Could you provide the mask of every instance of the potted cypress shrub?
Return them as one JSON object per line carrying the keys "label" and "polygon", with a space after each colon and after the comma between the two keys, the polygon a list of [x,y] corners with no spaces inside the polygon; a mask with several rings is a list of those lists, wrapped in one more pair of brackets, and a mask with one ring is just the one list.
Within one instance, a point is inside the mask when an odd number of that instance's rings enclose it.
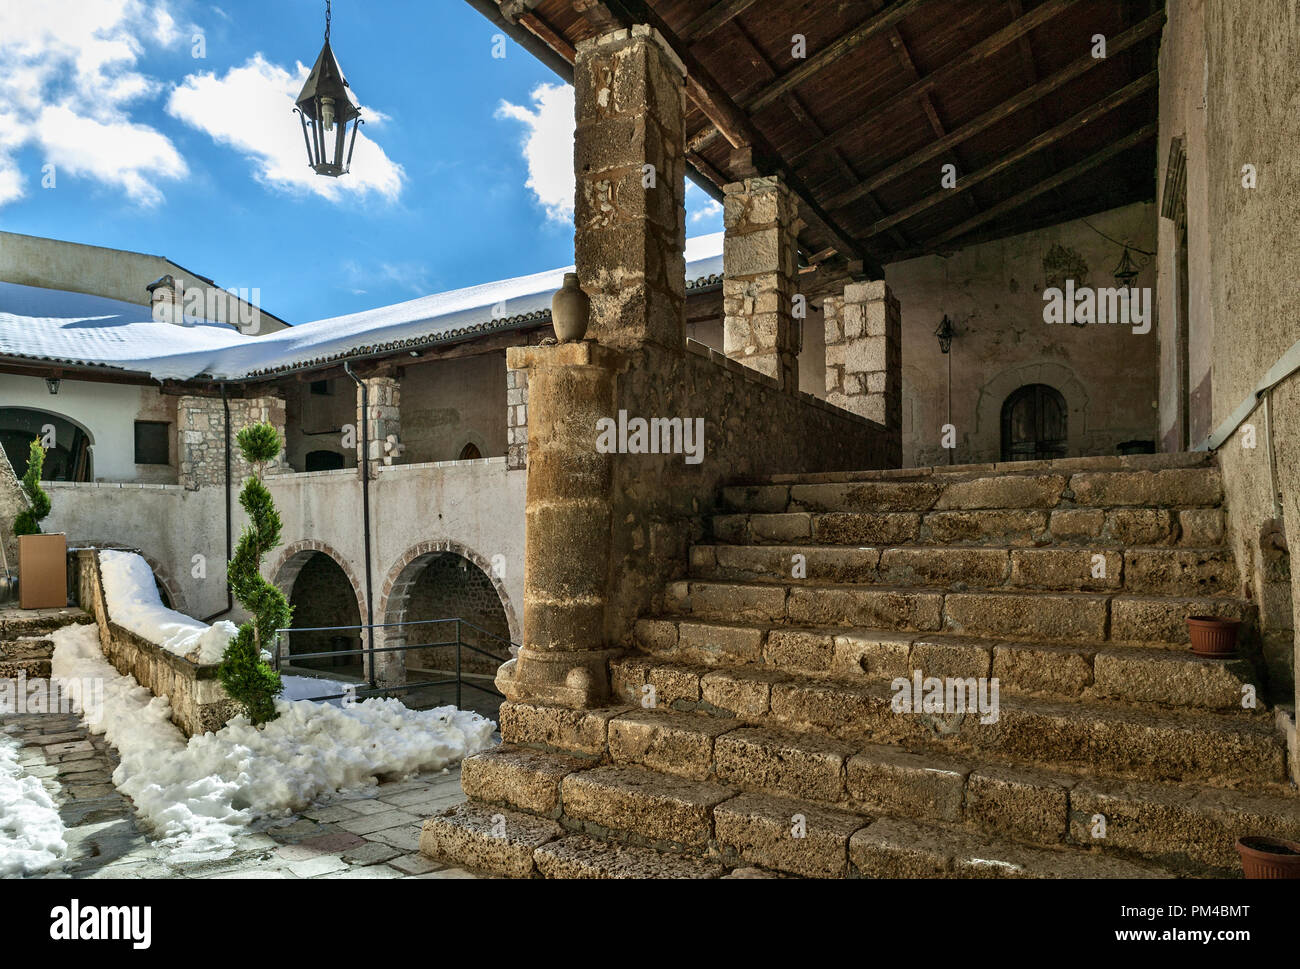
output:
{"label": "potted cypress shrub", "polygon": [[67,606],[67,560],[66,537],[63,533],[43,533],[40,523],[51,512],[51,500],[40,484],[46,453],[39,439],[34,439],[30,445],[28,466],[20,482],[28,507],[19,512],[14,521],[14,534],[19,538],[19,587],[20,607],[24,609],[61,608]]}
{"label": "potted cypress shrub", "polygon": [[241,625],[225,649],[218,673],[221,684],[255,726],[276,719],[275,698],[283,689],[280,674],[263,658],[263,651],[276,649],[277,630],[288,627],[293,611],[283,593],[260,575],[263,556],[280,544],[281,519],[263,479],[266,464],[276,459],[282,448],[279,432],[266,422],[245,426],[237,435],[237,447],[253,469],[240,494],[239,501],[249,518],[228,567],[228,579],[236,599],[250,614],[250,619]]}

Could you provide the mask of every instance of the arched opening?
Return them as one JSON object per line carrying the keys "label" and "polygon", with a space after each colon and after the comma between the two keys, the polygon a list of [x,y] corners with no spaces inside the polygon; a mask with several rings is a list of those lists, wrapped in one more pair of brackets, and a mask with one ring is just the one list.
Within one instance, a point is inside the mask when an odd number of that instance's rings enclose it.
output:
{"label": "arched opening", "polygon": [[[333,675],[362,678],[364,669],[363,657],[358,655],[309,659],[297,659],[301,654],[359,649],[361,645],[360,612],[355,591],[347,574],[333,558],[322,551],[300,553],[302,560],[288,593],[293,611],[292,625],[295,631],[288,634],[288,655],[283,661],[291,665],[328,672]],[[324,629],[318,627],[350,627]]]}
{"label": "arched opening", "polygon": [[305,472],[323,471],[344,469],[345,465],[345,459],[343,455],[335,451],[323,450],[315,450],[305,454]]}
{"label": "arched opening", "polygon": [[[395,576],[384,610],[384,623],[403,623],[385,627],[384,646],[426,644],[397,655],[404,657],[405,681],[411,684],[448,678],[457,669],[457,635],[461,643],[479,648],[489,655],[462,647],[459,664],[464,677],[489,688],[499,666],[510,658],[510,627],[505,605],[490,576],[473,560],[454,551],[436,550],[413,557]],[[406,695],[408,705],[426,707],[456,702],[454,685],[413,690]],[[474,689],[462,690],[462,707],[495,717],[500,700]],[[431,620],[461,620],[437,622]]]}
{"label": "arched opening", "polygon": [[1005,462],[1053,459],[1066,457],[1068,449],[1068,411],[1065,399],[1060,392],[1047,384],[1030,384],[1021,387],[1009,395],[1003,404],[1001,416],[1001,460]]}
{"label": "arched opening", "polygon": [[478,459],[482,457],[480,450],[474,442],[468,442],[462,449],[457,460],[471,460]]}
{"label": "arched opening", "polygon": [[52,429],[52,446],[48,446],[42,473],[42,480],[80,482],[93,480],[92,437],[86,429],[64,417],[37,409],[14,407],[0,408],[0,443],[16,475],[21,478],[27,469],[31,442],[38,438],[49,438]]}

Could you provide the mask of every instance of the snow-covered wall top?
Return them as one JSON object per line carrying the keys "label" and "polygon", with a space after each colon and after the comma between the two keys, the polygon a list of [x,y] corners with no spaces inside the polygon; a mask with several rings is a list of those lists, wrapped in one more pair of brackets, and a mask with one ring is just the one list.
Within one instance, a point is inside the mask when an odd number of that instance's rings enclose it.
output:
{"label": "snow-covered wall top", "polygon": [[226,645],[237,630],[230,621],[221,621],[211,626],[163,606],[157,590],[153,573],[145,559],[132,551],[102,550],[99,554],[100,574],[109,617],[114,623],[170,652],[200,664],[212,664],[220,661]]}
{"label": "snow-covered wall top", "polygon": [[[0,283],[0,355],[105,366],[149,374],[156,379],[187,379],[202,375],[223,379],[235,379],[319,363],[363,352],[371,352],[509,327],[544,316],[569,267],[460,289],[348,315],[303,324],[260,336],[245,336],[233,327],[204,323],[188,326],[154,322],[142,306],[82,294]],[[722,275],[722,232],[687,241],[686,278],[691,286],[712,280]]]}

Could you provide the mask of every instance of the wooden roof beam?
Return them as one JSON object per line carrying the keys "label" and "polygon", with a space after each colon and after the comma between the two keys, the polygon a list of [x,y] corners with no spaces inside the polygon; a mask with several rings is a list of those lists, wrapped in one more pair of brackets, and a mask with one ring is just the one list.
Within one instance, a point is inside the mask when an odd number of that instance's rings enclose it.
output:
{"label": "wooden roof beam", "polygon": [[1149,124],[1049,178],[989,208],[926,242],[923,248],[932,252],[939,249],[946,243],[959,238],[982,225],[1017,209],[1040,195],[1066,184],[1109,161],[1124,152],[1156,137],[1159,130],[1158,123]]}
{"label": "wooden roof beam", "polygon": [[959,179],[955,187],[938,191],[874,224],[864,238],[871,238],[939,204],[1003,171],[1032,154],[1050,146],[1123,105],[1158,86],[1158,71],[1153,71],[1037,136],[1014,151],[999,158],[996,162]]}
{"label": "wooden roof beam", "polygon": [[[831,198],[826,206],[833,211],[849,204],[942,154],[949,148],[970,138],[994,125],[1104,62],[1087,53],[1059,72],[1018,94],[965,125],[866,179],[862,183]],[[1108,43],[1108,49],[1112,56],[1159,32],[1164,22],[1164,12],[1159,12]]]}
{"label": "wooden roof beam", "polygon": [[694,44],[734,19],[755,3],[757,0],[720,0],[703,13],[685,25],[679,32],[679,37],[688,43]]}
{"label": "wooden roof beam", "polygon": [[[785,75],[776,77],[744,105],[745,111],[752,114],[773,103],[789,91],[859,47],[873,36],[894,25],[929,0],[898,0],[875,15],[858,27],[834,41],[818,54]],[[719,133],[717,127],[703,129],[690,139],[692,150],[701,150],[714,141]]]}
{"label": "wooden roof beam", "polygon": [[970,48],[962,55],[915,82],[902,91],[866,112],[842,128],[815,142],[792,158],[791,163],[796,166],[809,158],[823,154],[830,146],[838,144],[898,105],[914,100],[954,74],[995,54],[1021,37],[1062,13],[1079,0],[1045,0],[1045,2],[1017,20]]}

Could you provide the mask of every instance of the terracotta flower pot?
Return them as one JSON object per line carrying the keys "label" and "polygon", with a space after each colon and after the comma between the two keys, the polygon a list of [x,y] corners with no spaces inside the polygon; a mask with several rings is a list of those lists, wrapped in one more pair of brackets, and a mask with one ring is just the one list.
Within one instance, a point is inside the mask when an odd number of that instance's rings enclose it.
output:
{"label": "terracotta flower pot", "polygon": [[1242,862],[1244,877],[1248,879],[1300,879],[1300,843],[1271,837],[1254,836],[1239,838],[1235,844]]}
{"label": "terracotta flower pot", "polygon": [[1201,656],[1215,658],[1229,658],[1236,655],[1238,634],[1241,622],[1234,619],[1227,619],[1208,616],[1192,616],[1187,619],[1192,653]]}

